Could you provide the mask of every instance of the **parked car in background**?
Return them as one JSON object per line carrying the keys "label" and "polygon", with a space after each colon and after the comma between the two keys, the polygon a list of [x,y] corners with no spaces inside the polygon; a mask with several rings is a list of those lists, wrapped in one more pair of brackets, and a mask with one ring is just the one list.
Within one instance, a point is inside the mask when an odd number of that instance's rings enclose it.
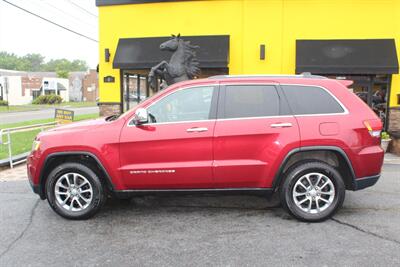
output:
{"label": "parked car in background", "polygon": [[311,222],[324,220],[332,216],[342,205],[346,190],[359,190],[373,185],[379,180],[383,159],[383,151],[380,145],[381,121],[367,105],[347,89],[344,82],[315,76],[220,76],[178,83],[141,103],[122,115],[62,126],[39,134],[34,142],[32,152],[28,158],[28,176],[34,191],[43,199],[47,199],[53,210],[61,216],[71,219],[85,219],[94,215],[104,203],[109,194],[121,198],[129,198],[138,194],[219,192],[224,193],[253,193],[269,196],[277,193],[285,210],[298,219]]}
{"label": "parked car in background", "polygon": [[128,98],[128,95],[124,94],[125,101],[137,102],[138,100],[139,99],[141,100],[138,102],[141,102],[145,100],[146,98],[147,97],[143,94],[142,96],[141,94],[139,98],[138,97],[137,93],[130,93]]}

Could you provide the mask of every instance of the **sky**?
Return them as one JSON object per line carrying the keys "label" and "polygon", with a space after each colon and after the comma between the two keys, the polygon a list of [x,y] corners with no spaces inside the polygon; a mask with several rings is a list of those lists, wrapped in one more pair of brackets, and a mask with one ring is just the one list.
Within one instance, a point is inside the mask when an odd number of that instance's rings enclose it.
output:
{"label": "sky", "polygon": [[[39,53],[45,56],[45,61],[52,59],[65,58],[70,60],[79,59],[85,60],[91,68],[95,68],[98,63],[98,43],[87,39],[53,25],[6,3],[2,0],[0,0],[0,51],[4,51],[22,56],[29,53]],[[98,11],[94,0],[6,0],[12,3],[57,23],[63,26],[87,36],[98,41]]]}

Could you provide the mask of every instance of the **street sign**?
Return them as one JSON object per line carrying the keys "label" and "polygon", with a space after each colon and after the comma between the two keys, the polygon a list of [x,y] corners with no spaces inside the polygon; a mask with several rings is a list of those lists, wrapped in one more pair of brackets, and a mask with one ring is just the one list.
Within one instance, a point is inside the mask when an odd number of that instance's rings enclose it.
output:
{"label": "street sign", "polygon": [[65,123],[72,122],[74,118],[74,111],[62,109],[55,109],[55,120],[59,122],[60,123]]}

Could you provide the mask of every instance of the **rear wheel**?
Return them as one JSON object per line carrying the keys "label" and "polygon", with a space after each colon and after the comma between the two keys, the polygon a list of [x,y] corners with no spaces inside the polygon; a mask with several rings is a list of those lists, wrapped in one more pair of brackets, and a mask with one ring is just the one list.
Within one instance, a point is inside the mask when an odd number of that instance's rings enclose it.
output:
{"label": "rear wheel", "polygon": [[70,219],[87,219],[93,216],[102,206],[106,199],[103,186],[97,174],[85,165],[78,163],[65,163],[56,167],[49,175],[46,184],[46,193],[47,199],[50,205],[55,212],[63,217]]}
{"label": "rear wheel", "polygon": [[282,204],[292,215],[298,219],[311,222],[322,221],[332,216],[343,203],[345,195],[345,187],[341,176],[335,168],[323,162],[315,161],[308,161],[306,162],[301,162],[290,169],[285,175],[283,184],[280,193]]}

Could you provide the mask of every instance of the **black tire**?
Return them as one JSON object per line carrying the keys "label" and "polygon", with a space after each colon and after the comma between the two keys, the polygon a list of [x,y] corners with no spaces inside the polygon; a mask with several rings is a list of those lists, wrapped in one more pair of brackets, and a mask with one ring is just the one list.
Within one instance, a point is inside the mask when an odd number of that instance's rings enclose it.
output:
{"label": "black tire", "polygon": [[[87,166],[79,163],[71,162],[69,163],[64,163],[58,166],[51,171],[46,182],[45,191],[47,198],[48,202],[53,210],[58,214],[63,217],[68,219],[77,220],[82,220],[87,219],[95,215],[103,205],[106,200],[106,196],[103,185],[100,180],[97,174],[91,169]],[[84,210],[76,211],[72,211],[62,207],[60,203],[56,199],[55,189],[57,181],[64,175],[69,173],[75,173],[80,175],[84,177],[90,184],[92,190],[91,201]],[[73,204],[76,205],[77,203]]]}
{"label": "black tire", "polygon": [[[342,206],[345,196],[345,186],[342,178],[338,171],[333,167],[321,161],[302,161],[290,168],[284,175],[284,179],[280,189],[280,195],[282,206],[293,216],[301,221],[314,222],[324,221],[334,215],[337,210]],[[329,195],[325,195],[323,191],[315,196],[316,192],[315,190],[310,194],[305,188],[304,191],[307,195],[296,197],[298,204],[295,203],[295,196],[293,195],[293,191],[297,182],[302,178],[304,182],[304,176],[311,173],[323,174],[324,178],[321,178],[322,181],[327,181],[326,176],[332,183],[327,185],[331,188],[333,183],[334,191],[333,198],[332,200]],[[323,194],[324,199],[332,201],[324,210],[319,211],[317,208],[317,202],[326,206],[326,202],[321,200]],[[303,207],[302,205],[309,205],[310,201],[314,210],[317,209],[316,213],[310,213],[309,207]],[[319,185],[314,185],[310,188],[317,188],[320,190],[327,190],[326,187],[322,189],[317,186],[322,186],[320,181]],[[309,177],[310,179],[317,180],[319,175],[314,175]],[[306,198],[309,198],[302,204],[298,203]],[[296,187],[300,188],[302,187],[299,183]],[[306,183],[306,187],[310,186]],[[307,212],[303,210],[307,208]]]}

